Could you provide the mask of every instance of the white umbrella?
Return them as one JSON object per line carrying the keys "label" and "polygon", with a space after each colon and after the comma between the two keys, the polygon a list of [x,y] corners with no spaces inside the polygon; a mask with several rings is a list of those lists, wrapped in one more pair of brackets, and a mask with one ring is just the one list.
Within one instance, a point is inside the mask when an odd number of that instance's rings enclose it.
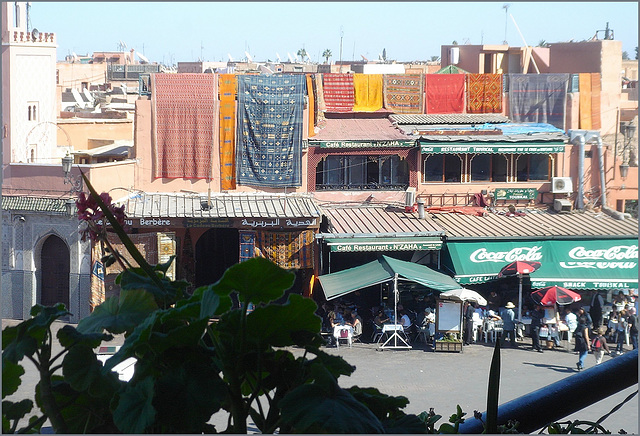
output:
{"label": "white umbrella", "polygon": [[481,306],[486,306],[487,302],[485,298],[481,296],[478,292],[468,289],[464,288],[460,288],[444,292],[440,294],[440,298],[451,299],[463,301],[472,301],[477,303]]}

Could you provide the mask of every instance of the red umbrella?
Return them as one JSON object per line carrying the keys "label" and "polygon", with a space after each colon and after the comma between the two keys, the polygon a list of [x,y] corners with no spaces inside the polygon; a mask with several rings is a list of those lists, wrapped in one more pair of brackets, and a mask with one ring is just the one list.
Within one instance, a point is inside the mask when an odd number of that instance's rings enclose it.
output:
{"label": "red umbrella", "polygon": [[498,274],[498,278],[509,276],[517,275],[519,279],[518,308],[518,312],[517,317],[518,321],[521,321],[522,307],[522,278],[523,274],[529,274],[541,267],[541,263],[536,261],[514,261],[502,268]]}
{"label": "red umbrella", "polygon": [[520,275],[525,274],[529,274],[535,271],[540,268],[541,264],[540,262],[530,261],[514,261],[502,268],[498,274],[498,278],[509,276]]}
{"label": "red umbrella", "polygon": [[577,293],[559,286],[550,286],[552,287],[541,288],[531,293],[531,296],[534,301],[543,306],[551,306],[556,304],[561,305],[567,305],[581,300],[581,296]]}

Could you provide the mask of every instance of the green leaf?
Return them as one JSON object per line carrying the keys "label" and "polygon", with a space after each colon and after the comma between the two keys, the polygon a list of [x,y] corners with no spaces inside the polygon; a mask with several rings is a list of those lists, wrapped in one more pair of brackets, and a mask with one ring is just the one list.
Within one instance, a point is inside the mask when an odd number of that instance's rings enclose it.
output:
{"label": "green leaf", "polygon": [[455,428],[451,424],[445,423],[443,423],[439,428],[439,433],[450,434],[455,434],[456,432]]}
{"label": "green leaf", "polygon": [[[161,278],[156,271],[160,270],[157,265],[153,267],[154,277],[149,277],[143,269],[139,268],[130,268],[122,272],[118,277],[118,283],[122,290],[130,290],[143,289],[153,294],[156,299],[157,304],[161,306],[167,306],[173,304],[184,296],[184,292],[189,284],[185,281],[171,281],[164,276],[164,272],[160,272]],[[157,280],[161,281],[163,286],[158,286]]]}
{"label": "green leaf", "polygon": [[181,359],[176,367],[172,367],[165,370],[155,384],[155,394],[153,405],[157,412],[157,423],[170,428],[169,432],[190,433],[201,433],[212,415],[218,411],[226,397],[227,389],[226,383],[222,381],[217,371],[202,354],[197,353],[181,352],[176,347],[177,358]]}
{"label": "green leaf", "polygon": [[25,399],[16,403],[9,401],[2,401],[2,410],[3,418],[5,417],[10,420],[14,421],[22,419],[26,415],[33,409],[33,401],[29,399]]}
{"label": "green leaf", "polygon": [[486,424],[485,431],[488,433],[493,434],[497,433],[498,407],[501,362],[500,349],[500,341],[496,339],[496,341],[490,367],[487,395],[487,401]]}
{"label": "green leaf", "polygon": [[197,292],[202,295],[200,314],[200,318],[210,318],[214,316],[228,311],[232,306],[231,298],[227,295],[221,296],[214,291],[213,285],[201,287],[194,291],[194,296]]}
{"label": "green leaf", "polygon": [[152,405],[154,390],[154,381],[150,376],[140,382],[134,385],[129,384],[121,394],[113,413],[113,420],[116,424],[119,430],[125,433],[142,433],[155,421],[156,411]]}
{"label": "green leaf", "polygon": [[131,331],[151,313],[157,310],[157,306],[152,295],[144,290],[132,290],[126,291],[122,290],[119,297],[111,297],[101,304],[87,317],[82,319],[79,323],[77,329],[79,332],[86,333],[103,332],[103,329],[115,334],[118,334]]}
{"label": "green leaf", "polygon": [[[315,313],[317,306],[312,300],[292,293],[284,305],[270,305],[263,307],[258,307],[247,316],[247,339],[251,342],[279,347],[294,345],[304,346],[312,341],[314,335],[320,332],[321,320]],[[274,322],[274,320],[283,320],[283,322]]]}
{"label": "green leaf", "polygon": [[418,416],[411,414],[406,415],[404,414],[397,418],[382,420],[383,425],[386,433],[393,434],[417,434],[426,433],[427,429],[427,426]]}
{"label": "green leaf", "polygon": [[74,327],[70,325],[66,325],[57,332],[57,337],[61,345],[66,348],[76,345],[85,345],[91,348],[96,348],[104,341],[109,341],[113,339],[113,336],[109,334],[99,333],[90,333],[84,334],[80,332]]}
{"label": "green leaf", "polygon": [[381,423],[372,412],[345,390],[340,388],[336,385],[328,389],[317,384],[307,384],[298,387],[286,395],[278,404],[281,409],[281,420],[292,428],[294,433],[338,433],[371,434],[384,433],[384,428]]}
{"label": "green leaf", "polygon": [[21,383],[21,376],[25,374],[25,370],[22,366],[7,359],[3,359],[2,364],[2,399],[16,392]]}
{"label": "green leaf", "polygon": [[2,337],[3,341],[3,351],[2,356],[3,364],[8,361],[16,364],[26,356],[30,356],[34,354],[38,348],[38,341],[29,334],[28,328],[32,319],[19,324],[13,327],[6,327],[3,331]]}
{"label": "green leaf", "polygon": [[284,291],[288,289],[293,285],[295,277],[293,273],[288,272],[267,259],[258,257],[234,265],[227,269],[222,277],[213,287],[217,293],[227,295],[234,291],[238,293],[239,302],[251,302],[257,305],[276,300],[284,295]]}
{"label": "green leaf", "polygon": [[350,393],[360,402],[367,406],[377,418],[381,420],[392,417],[401,417],[405,415],[401,410],[409,404],[408,398],[401,396],[394,397],[381,393],[377,388],[363,388],[356,386],[354,386],[346,390]]}
{"label": "green leaf", "polygon": [[65,379],[76,391],[83,391],[88,390],[91,385],[100,375],[101,364],[98,360],[92,348],[81,344],[70,349],[64,359],[62,368]]}

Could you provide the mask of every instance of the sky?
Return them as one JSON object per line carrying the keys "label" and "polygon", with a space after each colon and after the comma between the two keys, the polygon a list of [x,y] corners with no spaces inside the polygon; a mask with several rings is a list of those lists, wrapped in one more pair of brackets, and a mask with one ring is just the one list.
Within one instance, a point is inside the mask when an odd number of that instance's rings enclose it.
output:
{"label": "sky", "polygon": [[331,60],[377,60],[384,50],[387,59],[401,61],[427,60],[440,55],[440,46],[451,44],[501,44],[506,40],[510,46],[539,45],[544,39],[547,43],[589,40],[596,34],[603,40],[607,24],[632,60],[638,43],[638,2],[632,2],[366,2],[59,2],[42,2],[34,1],[30,10],[30,27],[43,32],[55,32],[58,45],[57,56],[60,61],[70,54],[89,55],[97,51],[121,51],[121,42],[143,55],[151,61],[169,65],[197,60],[214,61],[245,60],[247,51],[254,61],[285,61],[304,47],[311,62],[324,62],[323,52],[328,49],[332,52]]}

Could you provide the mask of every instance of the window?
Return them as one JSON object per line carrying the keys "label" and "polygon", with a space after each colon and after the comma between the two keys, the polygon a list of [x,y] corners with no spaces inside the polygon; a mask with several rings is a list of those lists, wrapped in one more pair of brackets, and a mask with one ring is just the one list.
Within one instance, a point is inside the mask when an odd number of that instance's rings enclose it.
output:
{"label": "window", "polygon": [[395,155],[378,156],[352,155],[343,156],[331,155],[322,160],[316,168],[316,190],[345,189],[352,189],[356,190],[371,189],[403,190],[408,187],[409,175],[409,169],[407,161]]}
{"label": "window", "polygon": [[424,161],[424,167],[423,176],[425,182],[461,182],[461,160],[459,156],[454,154],[438,154],[436,155],[427,156]]}
{"label": "window", "polygon": [[472,156],[471,165],[471,181],[490,181],[492,174],[492,155],[486,154],[480,154]]}
{"label": "window", "polygon": [[532,154],[530,155],[522,155],[517,158],[517,181],[544,181],[549,180],[550,170],[549,168],[550,160],[548,155],[538,154]]}
{"label": "window", "polygon": [[38,117],[38,103],[36,102],[28,102],[27,105],[27,120],[30,121],[36,121],[38,120],[37,115]]}

